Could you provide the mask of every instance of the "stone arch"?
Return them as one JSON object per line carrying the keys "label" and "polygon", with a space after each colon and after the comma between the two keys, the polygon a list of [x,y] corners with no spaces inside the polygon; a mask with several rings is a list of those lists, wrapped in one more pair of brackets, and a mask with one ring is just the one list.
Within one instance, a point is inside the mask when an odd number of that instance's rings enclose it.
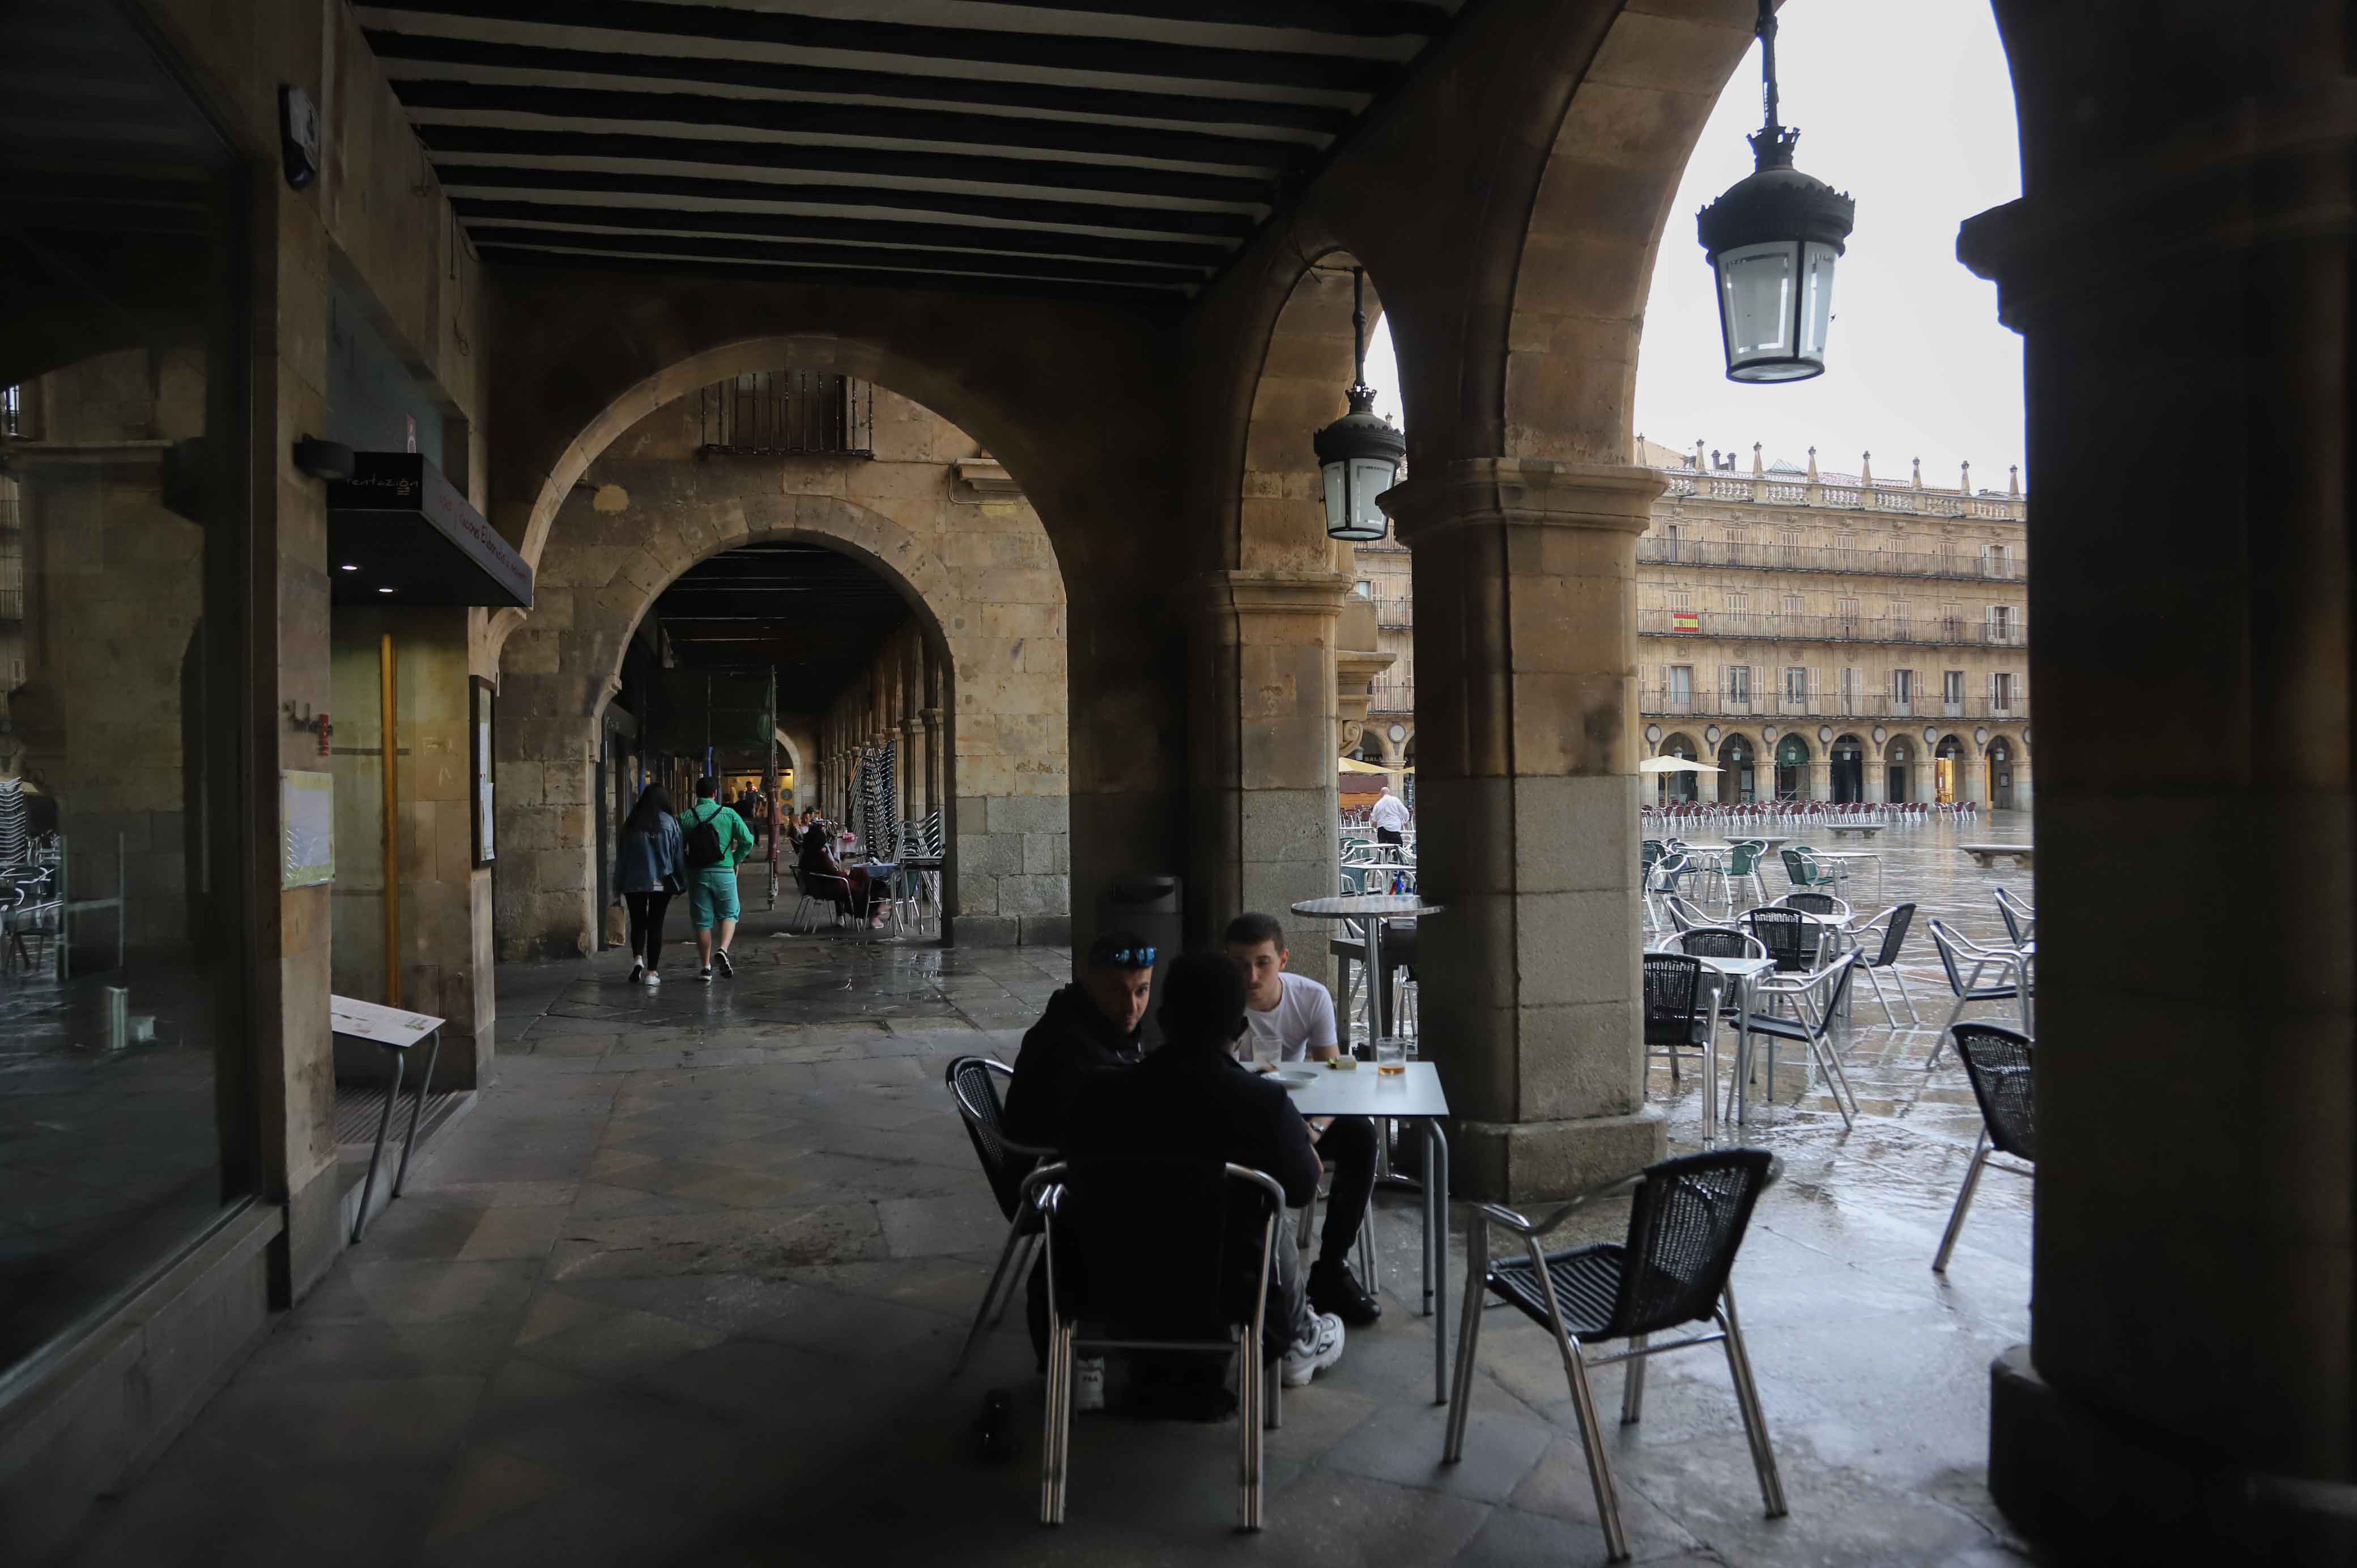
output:
{"label": "stone arch", "polygon": [[[939,493],[915,496],[909,474],[877,476],[868,500],[780,487],[778,463],[755,460],[738,467],[615,455],[585,472],[603,482],[570,498],[543,542],[540,607],[511,633],[502,650],[501,768],[521,781],[512,832],[504,820],[497,906],[500,950],[510,957],[586,951],[595,927],[588,833],[563,834],[559,807],[587,796],[595,731],[633,634],[663,591],[692,565],[745,543],[797,541],[821,544],[858,560],[895,586],[912,609],[940,679],[940,738],[919,754],[909,732],[902,787],[911,792],[918,763],[938,756],[949,853],[944,885],[950,934],[962,942],[1064,941],[1069,936],[1069,733],[1064,652],[1064,588],[1053,549],[1036,516],[1016,503],[995,504],[970,521],[951,489],[954,461],[895,465],[933,470]],[[839,487],[870,481],[788,467],[788,483]],[[823,779],[797,772],[798,793],[807,805]],[[823,725],[827,714],[790,710],[798,723]],[[957,548],[980,553],[963,570],[950,556]],[[890,719],[910,720],[896,690]],[[919,404],[904,406],[953,429]],[[806,744],[802,764],[823,764]]]}
{"label": "stone arch", "polygon": [[[1750,799],[1764,799],[1761,781],[1764,770],[1770,766],[1765,743],[1755,730],[1737,726],[1724,731],[1714,747],[1712,760],[1725,770],[1717,779],[1719,801],[1733,804],[1745,799],[1744,774],[1748,768],[1751,776]],[[1737,747],[1741,747],[1748,760],[1736,757]]]}

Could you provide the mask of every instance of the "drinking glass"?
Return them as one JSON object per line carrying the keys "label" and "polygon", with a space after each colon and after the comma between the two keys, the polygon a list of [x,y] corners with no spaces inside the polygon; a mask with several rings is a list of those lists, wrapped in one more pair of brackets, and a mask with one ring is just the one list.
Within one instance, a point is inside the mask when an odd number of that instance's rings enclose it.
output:
{"label": "drinking glass", "polygon": [[1375,1059],[1378,1074],[1383,1077],[1404,1077],[1411,1042],[1397,1037],[1377,1039],[1375,1046]]}

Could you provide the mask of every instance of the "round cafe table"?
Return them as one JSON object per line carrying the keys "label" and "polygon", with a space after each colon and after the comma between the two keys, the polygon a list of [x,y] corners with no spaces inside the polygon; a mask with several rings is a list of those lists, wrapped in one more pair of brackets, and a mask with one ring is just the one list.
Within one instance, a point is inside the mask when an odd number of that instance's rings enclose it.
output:
{"label": "round cafe table", "polygon": [[1426,902],[1415,894],[1398,895],[1351,895],[1303,900],[1290,905],[1290,912],[1298,916],[1340,920],[1364,920],[1366,924],[1366,966],[1369,986],[1370,1043],[1388,1036],[1390,1021],[1384,1006],[1385,990],[1382,954],[1382,929],[1385,919],[1415,919],[1443,911],[1444,905]]}

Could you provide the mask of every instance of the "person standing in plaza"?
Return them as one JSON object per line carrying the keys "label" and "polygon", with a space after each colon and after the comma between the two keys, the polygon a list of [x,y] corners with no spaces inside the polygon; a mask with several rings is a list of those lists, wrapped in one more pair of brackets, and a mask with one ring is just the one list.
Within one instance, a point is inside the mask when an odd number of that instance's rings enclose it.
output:
{"label": "person standing in plaza", "polygon": [[1411,814],[1404,803],[1386,786],[1381,789],[1371,813],[1371,820],[1375,829],[1378,843],[1404,846],[1404,831],[1411,824]]}
{"label": "person standing in plaza", "polygon": [[635,959],[629,981],[660,986],[659,961],[664,918],[670,900],[685,886],[686,864],[681,827],[673,813],[669,791],[658,784],[646,787],[624,822],[619,839],[614,882],[628,908],[630,944]]}
{"label": "person standing in plaza", "polygon": [[740,914],[736,865],[753,846],[752,836],[739,814],[718,801],[718,779],[707,775],[697,781],[698,802],[680,819],[679,829],[684,847],[691,923],[695,932],[701,968],[699,978],[707,983],[714,979],[716,964],[722,977],[733,977],[734,970],[728,950]]}

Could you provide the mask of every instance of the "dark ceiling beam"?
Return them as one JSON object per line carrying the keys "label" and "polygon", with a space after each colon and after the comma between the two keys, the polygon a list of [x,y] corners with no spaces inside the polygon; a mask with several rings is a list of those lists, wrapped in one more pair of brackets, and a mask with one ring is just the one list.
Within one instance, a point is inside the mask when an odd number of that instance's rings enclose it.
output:
{"label": "dark ceiling beam", "polygon": [[886,141],[944,143],[1000,151],[1046,150],[1214,166],[1270,175],[1306,159],[1320,149],[1300,143],[1070,121],[922,109],[557,86],[413,79],[394,81],[395,94],[406,108],[528,114],[561,121],[599,121],[726,127],[791,134],[855,136]]}
{"label": "dark ceiling beam", "polygon": [[525,228],[508,224],[468,225],[468,235],[477,245],[520,244],[563,246],[583,251],[685,256],[706,260],[930,273],[1067,280],[1112,285],[1164,285],[1181,288],[1200,285],[1208,274],[1208,268],[1095,263],[1072,259],[919,250],[897,247],[733,240],[703,236],[615,234]]}
{"label": "dark ceiling beam", "polygon": [[396,83],[412,79],[397,69],[400,62],[425,62],[682,81],[786,92],[995,105],[1110,118],[1186,121],[1287,129],[1335,137],[1350,126],[1353,115],[1345,109],[1300,103],[923,74],[908,74],[776,61],[553,48],[371,28],[364,36]]}
{"label": "dark ceiling beam", "polygon": [[866,207],[989,219],[1002,232],[1028,232],[1023,224],[1118,228],[1232,248],[1253,231],[1255,220],[1245,214],[1046,200],[972,193],[705,177],[614,171],[444,162],[435,167],[446,189],[492,188],[546,193],[630,194],[675,199],[779,202]]}
{"label": "dark ceiling beam", "polygon": [[1131,196],[1267,206],[1276,194],[1270,181],[1120,165],[775,142],[743,142],[654,134],[532,130],[425,123],[414,127],[429,152],[662,161],[695,166],[825,171],[843,174],[1101,192]]}
{"label": "dark ceiling beam", "polygon": [[1222,250],[1198,242],[1132,240],[1047,231],[1011,231],[972,224],[926,224],[801,215],[660,209],[633,206],[587,206],[460,197],[452,203],[473,234],[480,234],[479,223],[530,227],[587,226],[646,233],[694,232],[738,235],[791,242],[834,241],[963,252],[1024,253],[1191,267],[1199,279],[1223,259]]}
{"label": "dark ceiling beam", "polygon": [[531,243],[478,242],[477,248],[484,262],[652,275],[695,275],[737,279],[762,275],[791,283],[877,288],[933,287],[947,293],[1118,303],[1135,310],[1141,303],[1168,299],[1175,314],[1189,296],[1188,292],[1161,285],[1102,283],[1040,277],[976,275],[937,265],[929,269],[792,265],[774,262],[740,262],[682,252],[660,240],[630,247],[637,253],[609,255],[554,248],[560,242],[594,237],[550,235],[543,231]]}
{"label": "dark ceiling beam", "polygon": [[1450,8],[1428,0],[997,0],[1025,9],[1113,14],[1135,17],[1323,33],[1359,38],[1409,36],[1428,37],[1445,29],[1452,20]]}
{"label": "dark ceiling beam", "polygon": [[560,9],[543,0],[401,0],[400,4],[367,7],[369,25],[382,26],[393,15],[452,16],[526,24],[549,28],[548,42],[562,42],[565,29],[587,28],[689,38],[701,41],[856,52],[880,56],[1190,81],[1211,86],[1227,83],[1335,92],[1372,92],[1381,89],[1404,62],[1342,55],[1207,47],[1120,37],[941,27],[644,0],[568,0]]}

